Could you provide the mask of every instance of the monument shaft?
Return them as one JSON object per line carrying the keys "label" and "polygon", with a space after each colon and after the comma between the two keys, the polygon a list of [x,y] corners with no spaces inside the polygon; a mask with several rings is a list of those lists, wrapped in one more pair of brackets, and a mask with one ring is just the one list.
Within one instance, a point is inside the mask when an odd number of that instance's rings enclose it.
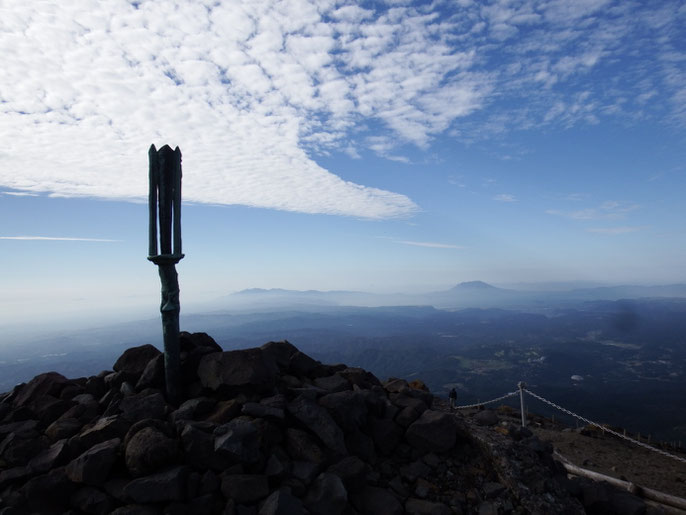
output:
{"label": "monument shaft", "polygon": [[[153,144],[149,151],[149,252],[148,259],[158,266],[161,283],[161,312],[163,331],[165,375],[165,390],[170,403],[179,403],[180,370],[179,318],[180,308],[178,277],[175,266],[184,256],[181,250],[181,153],[178,147],[173,151],[167,144],[158,151]],[[158,245],[158,214],[159,218],[159,248]]]}

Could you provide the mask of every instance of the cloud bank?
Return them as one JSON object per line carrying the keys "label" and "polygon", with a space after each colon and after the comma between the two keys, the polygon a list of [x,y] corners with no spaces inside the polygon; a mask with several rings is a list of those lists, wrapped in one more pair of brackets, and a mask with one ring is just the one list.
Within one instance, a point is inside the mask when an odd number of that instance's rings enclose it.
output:
{"label": "cloud bank", "polygon": [[119,242],[123,240],[92,238],[70,237],[56,237],[34,236],[0,236],[0,240],[9,240],[32,241],[68,241],[91,242]]}
{"label": "cloud bank", "polygon": [[23,192],[138,200],[145,196],[148,144],[179,146],[184,154],[184,199],[211,204],[235,204],[302,212],[377,218],[407,217],[419,209],[407,195],[349,182],[318,164],[316,157],[339,152],[355,158],[366,151],[401,162],[403,144],[426,149],[439,134],[467,139],[516,128],[596,122],[604,116],[644,117],[653,112],[669,112],[672,119],[686,121],[683,56],[678,43],[682,39],[685,13],[678,2],[661,2],[658,8],[608,0],[492,2],[451,1],[374,3],[369,10],[353,2],[326,0],[212,1],[190,0],[131,1],[115,0],[85,0],[74,2],[6,0],[0,8],[0,51],[4,60],[0,76],[0,185]]}

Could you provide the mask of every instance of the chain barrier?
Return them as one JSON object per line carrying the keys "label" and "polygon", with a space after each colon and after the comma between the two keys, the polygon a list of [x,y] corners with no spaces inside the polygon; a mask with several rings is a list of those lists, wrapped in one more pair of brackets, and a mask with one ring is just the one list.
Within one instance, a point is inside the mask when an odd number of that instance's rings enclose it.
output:
{"label": "chain barrier", "polygon": [[[523,391],[558,410],[582,421],[589,425],[597,427],[603,431],[633,443],[637,445],[667,457],[674,459],[683,463],[686,463],[686,459],[667,452],[624,435],[574,413],[544,398],[523,387]],[[513,394],[508,394],[505,396],[509,396]]]}
{"label": "chain barrier", "polygon": [[505,399],[520,394],[516,391],[512,392],[506,394],[502,396],[488,401],[482,402],[477,403],[469,405],[457,406],[453,409],[465,409],[477,407],[482,406],[493,403],[498,402]]}

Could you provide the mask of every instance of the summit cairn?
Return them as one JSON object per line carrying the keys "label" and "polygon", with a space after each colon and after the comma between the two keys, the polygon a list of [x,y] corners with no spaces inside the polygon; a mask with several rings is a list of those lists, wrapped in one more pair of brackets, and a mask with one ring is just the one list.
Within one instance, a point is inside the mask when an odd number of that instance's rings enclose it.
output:
{"label": "summit cairn", "polygon": [[0,514],[28,513],[161,514],[189,513],[274,515],[279,514],[394,514],[531,513],[582,514],[583,506],[571,493],[565,472],[552,460],[551,451],[525,428],[505,436],[490,429],[493,440],[476,435],[467,418],[443,410],[421,383],[415,388],[400,378],[382,382],[363,369],[319,363],[287,342],[270,342],[258,348],[224,352],[207,334],[182,332],[179,339],[180,359],[179,405],[171,404],[162,393],[165,385],[161,353],[149,345],[126,350],[113,369],[87,378],[68,379],[54,372],[39,375],[0,397]]}

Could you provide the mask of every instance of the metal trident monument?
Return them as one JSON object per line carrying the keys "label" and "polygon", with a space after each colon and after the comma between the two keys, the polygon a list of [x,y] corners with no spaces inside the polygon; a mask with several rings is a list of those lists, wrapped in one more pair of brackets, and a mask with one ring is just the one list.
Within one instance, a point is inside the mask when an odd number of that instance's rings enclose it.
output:
{"label": "metal trident monument", "polygon": [[[181,241],[181,152],[177,146],[174,151],[166,144],[158,152],[153,144],[149,150],[149,251],[148,259],[158,266],[161,283],[161,311],[163,331],[166,394],[169,402],[179,403],[180,368],[179,319],[180,307],[178,277],[175,266],[183,257]],[[158,254],[158,212],[159,210],[159,230],[160,238]]]}

